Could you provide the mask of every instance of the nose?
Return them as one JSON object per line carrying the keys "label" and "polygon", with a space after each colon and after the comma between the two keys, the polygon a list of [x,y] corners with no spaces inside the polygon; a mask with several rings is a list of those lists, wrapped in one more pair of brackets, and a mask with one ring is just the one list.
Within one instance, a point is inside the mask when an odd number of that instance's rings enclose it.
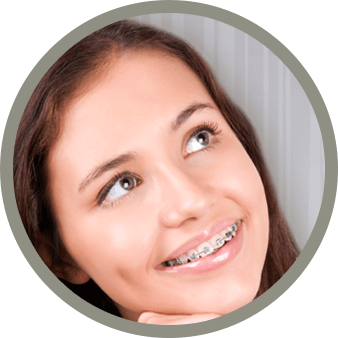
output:
{"label": "nose", "polygon": [[168,167],[168,166],[162,169],[163,176],[160,181],[163,193],[163,207],[161,210],[160,220],[162,225],[166,227],[178,227],[190,220],[197,220],[203,218],[208,212],[213,203],[214,203],[212,194],[207,187],[203,187],[203,179],[174,166]]}

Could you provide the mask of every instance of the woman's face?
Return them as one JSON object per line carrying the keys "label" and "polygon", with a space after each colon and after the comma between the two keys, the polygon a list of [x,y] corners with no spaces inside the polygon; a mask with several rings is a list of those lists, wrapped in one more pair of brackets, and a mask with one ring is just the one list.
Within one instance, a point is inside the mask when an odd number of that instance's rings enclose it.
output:
{"label": "woman's face", "polygon": [[[80,268],[87,274],[113,299],[125,318],[136,320],[143,310],[169,314],[213,313],[226,314],[235,310],[253,300],[259,286],[268,243],[268,216],[266,199],[260,176],[249,157],[198,78],[185,64],[174,58],[150,52],[123,56],[109,68],[105,77],[70,106],[66,115],[65,126],[61,137],[50,155],[49,166],[52,203],[59,222],[61,237],[68,252]],[[178,257],[184,262],[185,254],[203,252],[204,248],[223,244],[216,239],[227,237],[228,227],[237,221],[238,225],[237,235],[213,254],[193,260],[198,256],[191,255],[192,261],[172,267],[160,264]]]}

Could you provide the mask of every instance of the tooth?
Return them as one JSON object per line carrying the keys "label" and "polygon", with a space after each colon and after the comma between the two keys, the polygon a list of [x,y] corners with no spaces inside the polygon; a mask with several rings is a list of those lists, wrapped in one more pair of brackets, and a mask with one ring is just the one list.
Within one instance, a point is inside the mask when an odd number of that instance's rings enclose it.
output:
{"label": "tooth", "polygon": [[228,230],[228,228],[223,230],[220,233],[221,236],[223,236],[221,237],[225,239],[225,241],[229,241],[232,237],[231,233]]}
{"label": "tooth", "polygon": [[201,244],[200,244],[197,249],[198,252],[200,257],[204,257],[211,254],[214,250],[209,242],[205,242]]}
{"label": "tooth", "polygon": [[189,260],[192,261],[193,261],[199,258],[199,256],[197,250],[193,249],[193,250],[188,251],[187,255]]}
{"label": "tooth", "polygon": [[224,241],[222,236],[218,234],[216,235],[210,239],[210,242],[213,248],[216,249],[224,245],[225,241]]}
{"label": "tooth", "polygon": [[236,232],[238,229],[237,225],[241,224],[241,220],[237,220],[233,225],[228,227],[220,232],[210,239],[209,242],[205,242],[199,245],[195,251],[195,249],[191,250],[186,253],[175,259],[164,262],[162,265],[167,266],[171,266],[184,264],[190,261],[193,261],[199,258],[201,258],[211,254],[216,250],[223,246],[226,242],[230,240],[236,236]]}
{"label": "tooth", "polygon": [[186,254],[181,255],[178,259],[177,257],[177,260],[179,264],[183,264],[188,262],[188,258]]}

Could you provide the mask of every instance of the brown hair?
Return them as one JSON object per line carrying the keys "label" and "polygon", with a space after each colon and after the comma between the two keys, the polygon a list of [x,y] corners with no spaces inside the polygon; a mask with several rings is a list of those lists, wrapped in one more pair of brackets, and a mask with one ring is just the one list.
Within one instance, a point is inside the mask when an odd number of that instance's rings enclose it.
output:
{"label": "brown hair", "polygon": [[66,265],[73,264],[62,244],[58,231],[57,220],[53,215],[52,207],[49,202],[47,160],[51,147],[55,144],[62,129],[62,115],[72,100],[102,73],[105,65],[114,57],[125,53],[148,49],[160,51],[178,58],[190,67],[200,79],[215,103],[251,158],[261,177],[265,190],[269,213],[270,227],[268,248],[260,286],[257,296],[262,294],[281,278],[297,258],[298,251],[290,235],[285,221],[278,206],[275,193],[253,129],[247,118],[230,100],[218,83],[205,61],[195,50],[182,40],[166,32],[128,20],[123,20],[100,29],[81,40],[60,57],[42,78],[30,99],[25,110],[18,129],[14,153],[14,187],[19,212],[28,235],[37,251],[52,271],[56,272]]}

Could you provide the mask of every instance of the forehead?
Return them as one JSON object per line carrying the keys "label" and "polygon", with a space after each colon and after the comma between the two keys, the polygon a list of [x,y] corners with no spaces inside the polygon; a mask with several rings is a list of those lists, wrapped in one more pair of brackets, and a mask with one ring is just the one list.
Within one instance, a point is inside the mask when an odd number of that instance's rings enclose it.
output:
{"label": "forehead", "polygon": [[108,124],[119,139],[126,135],[136,135],[141,126],[150,128],[166,124],[183,109],[188,105],[197,100],[212,102],[206,90],[197,76],[191,69],[181,61],[171,56],[150,52],[133,55],[128,54],[109,66],[105,74],[92,89],[73,102],[66,113],[65,118],[64,131],[60,140],[59,145],[72,139],[78,138],[85,142],[89,137],[92,141],[95,136],[94,130],[103,132]]}

